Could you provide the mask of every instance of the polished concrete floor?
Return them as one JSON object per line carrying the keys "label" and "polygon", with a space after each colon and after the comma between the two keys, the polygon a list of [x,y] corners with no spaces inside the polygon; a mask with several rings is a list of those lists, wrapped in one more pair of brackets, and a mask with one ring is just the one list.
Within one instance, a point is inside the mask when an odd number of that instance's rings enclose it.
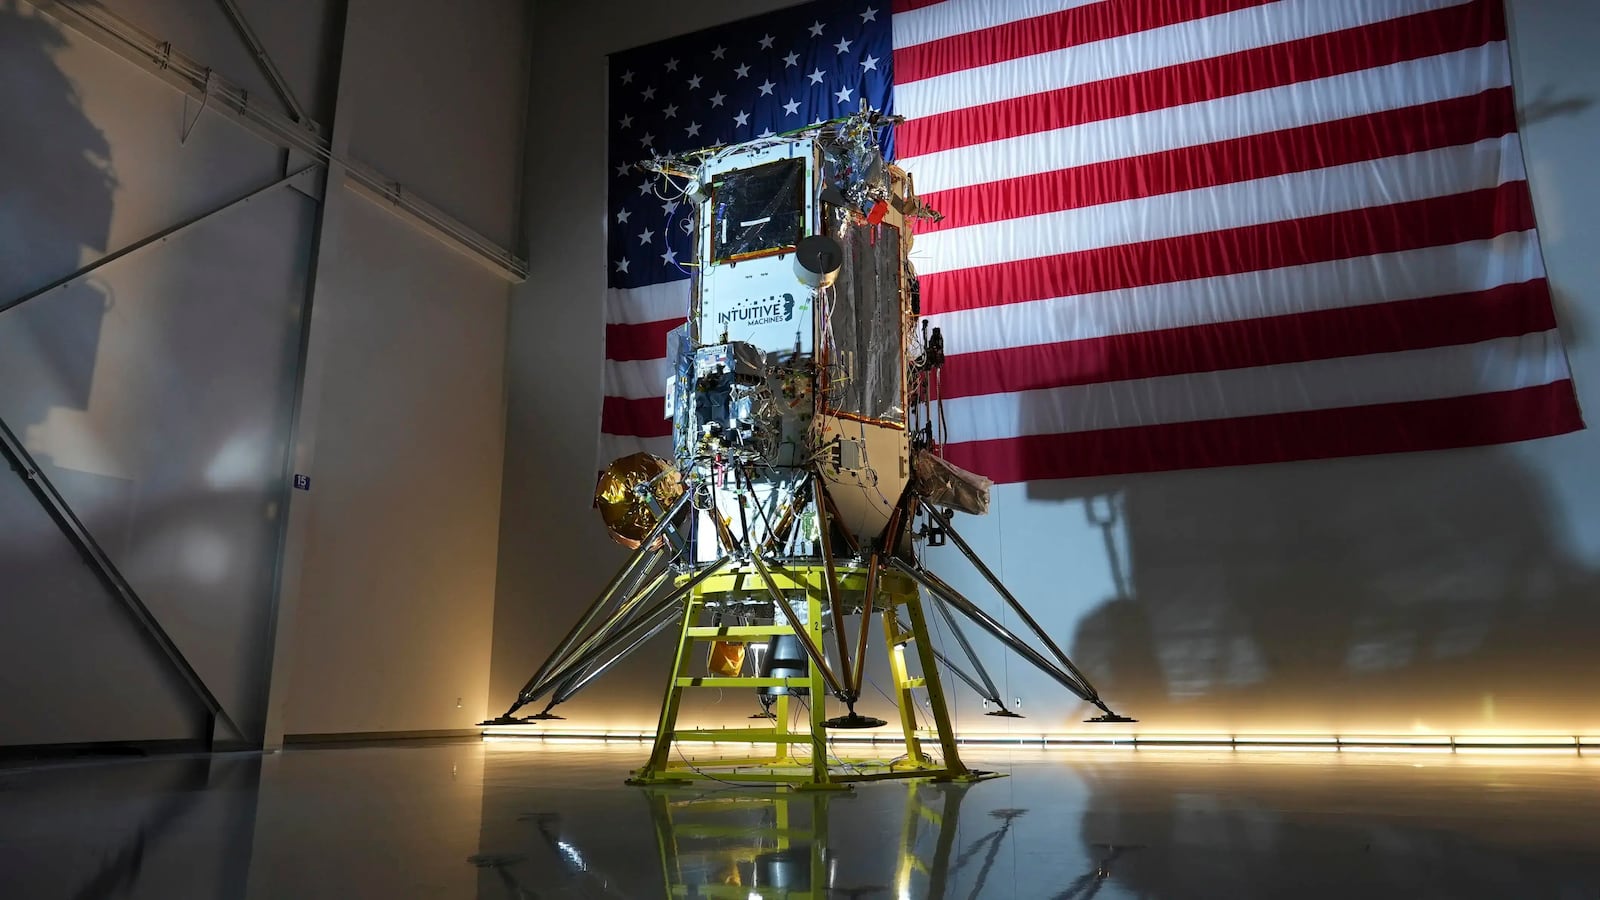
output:
{"label": "polished concrete floor", "polygon": [[605,898],[702,897],[965,898],[1600,898],[1600,761],[1570,755],[1525,757],[1170,751],[969,751],[967,763],[1011,774],[968,787],[879,783],[824,798],[722,787],[649,792],[620,784],[644,750],[636,745],[560,745],[523,742],[305,748],[282,753],[91,761],[0,770],[0,898]]}

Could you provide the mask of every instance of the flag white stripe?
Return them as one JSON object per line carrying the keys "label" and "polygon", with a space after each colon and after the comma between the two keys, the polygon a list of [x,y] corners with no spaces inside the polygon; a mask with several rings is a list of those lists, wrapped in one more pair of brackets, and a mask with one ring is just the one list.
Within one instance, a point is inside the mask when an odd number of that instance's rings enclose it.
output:
{"label": "flag white stripe", "polygon": [[658,457],[670,459],[672,455],[671,437],[649,438],[641,438],[629,435],[618,435],[603,433],[599,436],[598,457],[601,467],[615,459],[638,452],[646,452]]}
{"label": "flag white stripe", "polygon": [[1517,135],[1508,135],[1471,144],[1255,180],[934,232],[917,237],[911,256],[918,272],[924,276],[976,267],[1290,220],[1469,192],[1525,179]]}
{"label": "flag white stripe", "polygon": [[995,0],[947,0],[932,6],[895,13],[891,19],[894,49],[900,49],[961,34],[1004,25],[1012,22],[1097,3],[1103,0]]}
{"label": "flag white stripe", "polygon": [[[632,288],[608,288],[605,301],[607,324],[642,324],[686,317],[689,301],[689,280],[678,280]],[[665,355],[665,345],[661,350]]]}
{"label": "flag white stripe", "polygon": [[605,360],[605,395],[633,399],[664,396],[666,381],[672,370],[664,354],[662,358],[628,361]]}
{"label": "flag white stripe", "polygon": [[1510,62],[1503,41],[1465,50],[1231,96],[931,153],[898,162],[915,176],[918,191],[925,196],[940,191],[1230,140],[1477,94],[1511,84]]}
{"label": "flag white stripe", "polygon": [[1431,10],[1462,5],[1472,0],[1343,0],[1334,4],[1324,0],[1282,0],[1269,4],[950,73],[895,86],[894,106],[897,114],[913,119],[1079,85],[1088,84],[1373,24]]}
{"label": "flag white stripe", "polygon": [[1555,330],[1473,344],[1238,369],[961,398],[945,402],[950,435],[957,441],[1000,439],[1029,435],[1067,433],[1455,397],[1544,385],[1568,378],[1564,352]]}
{"label": "flag white stripe", "polygon": [[1157,285],[931,315],[930,324],[941,328],[948,354],[956,355],[1258,318],[1482,291],[1544,277],[1544,270],[1535,231],[1505,234],[1494,239]]}

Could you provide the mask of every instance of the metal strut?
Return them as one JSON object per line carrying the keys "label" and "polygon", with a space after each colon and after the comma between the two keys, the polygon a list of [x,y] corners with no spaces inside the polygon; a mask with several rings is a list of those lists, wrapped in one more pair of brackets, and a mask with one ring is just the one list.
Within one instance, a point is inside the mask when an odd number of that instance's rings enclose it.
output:
{"label": "metal strut", "polygon": [[241,40],[248,46],[261,72],[266,78],[295,121],[311,127],[315,126],[293,93],[282,74],[276,66],[235,0],[218,0]]}
{"label": "metal strut", "polygon": [[[639,605],[655,594],[674,572],[670,564],[644,585],[632,588],[630,596],[613,610],[595,631],[574,650],[567,655],[568,660],[587,662],[592,661],[591,651],[603,641],[610,647],[610,640],[620,626],[631,624],[635,621],[634,612]],[[560,671],[568,674],[563,679],[549,679],[547,683],[555,683],[555,696],[559,697],[564,693],[570,692],[583,674],[581,666],[569,666]],[[550,708],[560,701],[553,700],[536,718],[561,718],[550,714]]]}
{"label": "metal strut", "polygon": [[893,561],[894,567],[908,575],[956,611],[961,613],[1082,700],[1095,706],[1105,713],[1104,721],[1128,721],[1111,710],[1086,681],[1080,682],[1012,633],[986,612],[932,573],[897,558]]}
{"label": "metal strut", "polygon": [[[636,616],[613,634],[581,653],[519,696],[518,702],[505,714],[507,719],[521,707],[535,701],[554,690],[554,697],[539,715],[547,715],[551,708],[569,699],[595,678],[631,653],[679,617],[672,608],[701,583],[724,568],[731,558],[724,556],[698,572],[668,593],[647,610]],[[601,658],[626,642],[625,648],[601,662]],[[606,624],[608,628],[617,625],[614,620]]]}
{"label": "metal strut", "polygon": [[828,665],[825,655],[812,639],[805,626],[777,586],[766,563],[761,558],[758,552],[748,556],[775,605],[781,612],[808,656],[817,667],[834,696],[843,699],[845,692],[843,684]]}
{"label": "metal strut", "polygon": [[[853,671],[845,630],[845,620],[842,598],[833,551],[831,537],[832,521],[823,481],[820,477],[815,477],[812,482],[814,496],[813,501],[818,521],[819,535],[818,546],[824,562],[824,585],[833,623],[840,672],[848,679]],[[852,714],[859,694],[851,683],[845,686],[840,697]]]}
{"label": "metal strut", "polygon": [[0,313],[6,312],[36,298],[69,286],[107,265],[169,239],[221,213],[247,203],[277,189],[314,176],[321,170],[321,165],[310,165],[284,177],[250,191],[211,209],[151,234],[124,247],[104,255],[73,272],[15,298],[0,300]]}
{"label": "metal strut", "polygon": [[[744,550],[720,515],[713,513],[712,518],[720,544],[725,554],[748,560],[755,568],[766,590],[789,625],[809,658],[817,667],[832,694],[842,700],[846,694],[844,685],[828,664],[825,654],[816,644],[772,577],[768,564],[762,560],[760,551],[755,549]],[[792,508],[801,508],[805,502],[798,493],[792,503]]]}
{"label": "metal strut", "polygon": [[569,653],[582,636],[619,593],[630,592],[640,568],[640,564],[647,559],[654,560],[657,554],[651,547],[672,524],[690,501],[687,491],[654,525],[628,559],[577,622],[540,666],[518,694],[517,699],[499,719],[491,720],[485,724],[508,724],[516,711],[531,701],[528,696],[552,671],[568,661]]}
{"label": "metal strut", "polygon": [[946,658],[936,652],[944,664],[964,680],[988,701],[996,705],[997,709],[986,714],[1008,717],[1022,717],[1007,709],[998,689],[970,643],[942,599],[934,595],[934,608],[949,628],[958,644],[981,680],[982,684],[976,683]]}
{"label": "metal strut", "polygon": [[[957,664],[937,648],[930,648],[933,656],[938,662],[988,701],[994,703],[1003,704],[996,692],[990,691],[976,677],[960,668]],[[986,680],[988,673],[983,673]]]}
{"label": "metal strut", "polygon": [[1111,714],[1110,710],[1105,708],[1086,676],[1079,670],[1024,607],[952,526],[950,519],[933,506],[928,504],[927,510],[966,557],[1052,654],[1064,669],[1084,687],[1087,694],[1085,699]]}
{"label": "metal strut", "polygon": [[[564,670],[574,660],[590,656],[593,648],[601,642],[609,640],[617,629],[635,620],[634,611],[658,591],[675,574],[670,562],[661,571],[647,581],[637,577],[627,591],[626,598],[613,609],[593,632],[575,648],[566,653],[559,664]],[[648,565],[638,574],[643,575],[652,570],[653,563]]]}
{"label": "metal strut", "polygon": [[34,495],[103,583],[125,606],[150,639],[165,656],[204,707],[210,720],[204,739],[208,747],[215,738],[215,722],[220,721],[240,739],[247,739],[151,611],[40,468],[20,440],[4,421],[0,419],[0,450]]}
{"label": "metal strut", "polygon": [[856,696],[860,696],[865,676],[865,659],[871,621],[885,558],[893,554],[907,517],[904,499],[895,506],[885,530],[881,546],[870,551],[856,651],[855,665],[850,674],[850,689]]}
{"label": "metal strut", "polygon": [[552,708],[569,700],[595,679],[658,635],[669,626],[676,623],[679,617],[679,612],[670,610],[650,628],[608,659],[592,668],[580,676],[576,674],[557,689],[542,713],[548,714]]}

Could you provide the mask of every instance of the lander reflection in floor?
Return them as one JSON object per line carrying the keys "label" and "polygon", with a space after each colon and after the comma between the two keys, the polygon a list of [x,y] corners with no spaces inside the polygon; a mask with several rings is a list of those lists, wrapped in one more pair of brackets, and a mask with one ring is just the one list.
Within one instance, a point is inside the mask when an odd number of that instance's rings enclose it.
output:
{"label": "lander reflection in floor", "polygon": [[[962,805],[973,785],[919,783],[874,788],[903,796],[903,810],[891,861],[879,857],[884,841],[857,842],[830,836],[830,818],[836,827],[860,799],[859,794],[754,788],[648,788],[639,795],[649,814],[659,858],[663,896],[739,900],[801,900],[805,898],[933,898],[982,896],[1016,822],[1028,814],[1027,808],[996,808],[968,818],[965,834],[960,833]],[[584,896],[622,897],[617,881],[586,859],[583,850],[564,837],[559,813],[530,817],[547,852]],[[1086,900],[1096,895],[1111,874],[1111,865],[1132,848],[1096,845],[1091,869],[1067,874],[1052,900]],[[474,864],[496,871],[509,899],[545,896],[515,877],[513,865],[533,859],[520,855],[473,857]],[[1005,876],[994,887],[1004,892]]]}

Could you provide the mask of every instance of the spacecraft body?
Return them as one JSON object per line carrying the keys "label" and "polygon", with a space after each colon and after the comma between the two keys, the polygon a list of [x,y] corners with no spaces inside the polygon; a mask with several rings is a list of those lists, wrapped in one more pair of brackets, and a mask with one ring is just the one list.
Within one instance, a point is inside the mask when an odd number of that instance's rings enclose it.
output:
{"label": "spacecraft body", "polygon": [[[632,779],[642,785],[710,775],[670,752],[679,741],[736,739],[775,745],[775,753],[756,761],[724,759],[724,778],[827,785],[884,777],[981,778],[961,763],[938,672],[944,668],[978,693],[989,716],[1015,716],[954,620],[960,614],[1104,714],[1090,721],[1123,721],[950,523],[953,512],[986,513],[990,482],[941,458],[943,335],[920,318],[919,282],[909,257],[914,219],[939,217],[917,198],[911,176],[882,158],[878,137],[894,119],[865,109],[858,115],[807,130],[640,164],[661,177],[661,197],[696,241],[686,322],[668,336],[664,416],[671,421],[671,459],[638,453],[612,462],[600,475],[594,501],[613,537],[635,552],[525,685],[507,712],[486,726],[561,718],[550,711],[657,634],[678,624],[679,646],[649,762]],[[858,714],[872,619],[879,619],[906,753],[868,773],[861,763],[831,767],[826,729],[878,727],[886,721]],[[1038,651],[923,565],[917,549],[947,540],[957,547],[1050,655]],[[732,731],[677,728],[678,707],[685,690],[754,687],[767,727]],[[930,645],[925,605],[941,615],[972,671]],[[931,712],[940,760],[923,751],[918,705]],[[809,746],[808,772],[790,773],[795,746]],[[791,698],[807,708],[808,728],[791,727]],[[517,710],[548,695],[543,712],[518,720]],[[828,699],[845,704],[847,715],[824,719]],[[846,640],[846,617],[859,615],[854,641]]]}
{"label": "spacecraft body", "polygon": [[741,546],[767,546],[780,557],[803,558],[819,555],[819,509],[801,502],[809,474],[822,482],[830,519],[855,557],[881,540],[911,478],[915,422],[909,417],[908,384],[916,383],[916,276],[906,256],[911,243],[907,217],[921,212],[908,175],[883,161],[868,122],[852,128],[829,129],[729,148],[694,161],[661,164],[662,172],[692,206],[697,250],[687,322],[671,338],[672,373],[664,413],[673,420],[673,465],[696,489],[689,555],[693,564],[709,564],[723,553],[719,517]]}

